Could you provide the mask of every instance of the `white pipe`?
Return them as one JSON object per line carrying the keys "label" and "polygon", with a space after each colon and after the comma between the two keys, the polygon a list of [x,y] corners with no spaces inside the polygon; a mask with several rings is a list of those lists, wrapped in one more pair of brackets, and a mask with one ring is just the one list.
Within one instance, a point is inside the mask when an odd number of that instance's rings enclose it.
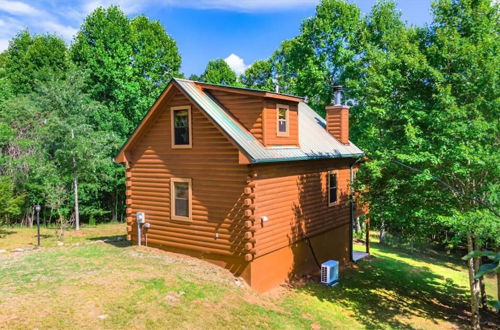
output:
{"label": "white pipe", "polygon": [[141,246],[141,235],[142,237],[141,229],[141,225],[139,221],[135,221],[137,222],[137,229],[138,239],[137,243],[138,241],[138,246]]}

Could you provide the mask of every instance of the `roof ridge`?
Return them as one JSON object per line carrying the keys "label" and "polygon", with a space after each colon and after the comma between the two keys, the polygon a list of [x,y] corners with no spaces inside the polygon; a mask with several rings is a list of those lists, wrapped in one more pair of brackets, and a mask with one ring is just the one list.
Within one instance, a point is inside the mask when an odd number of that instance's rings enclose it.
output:
{"label": "roof ridge", "polygon": [[291,94],[282,93],[278,93],[261,89],[244,87],[232,86],[227,85],[210,83],[199,81],[182,78],[177,78],[175,77],[171,79],[182,81],[190,83],[195,83],[212,86],[238,90],[254,92],[259,92],[271,94],[278,96],[282,96],[298,98],[299,99],[304,100],[304,97]]}

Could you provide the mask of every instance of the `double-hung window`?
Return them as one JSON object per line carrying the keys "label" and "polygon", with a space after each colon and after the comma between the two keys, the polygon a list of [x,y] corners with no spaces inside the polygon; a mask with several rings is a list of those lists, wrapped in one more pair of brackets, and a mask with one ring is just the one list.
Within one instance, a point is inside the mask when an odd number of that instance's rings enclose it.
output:
{"label": "double-hung window", "polygon": [[191,179],[179,178],[171,178],[171,219],[176,220],[191,221],[192,217],[192,184]]}
{"label": "double-hung window", "polygon": [[192,146],[191,110],[191,106],[184,106],[180,107],[171,107],[171,120],[172,124],[171,126],[172,134],[172,148],[191,148]]}
{"label": "double-hung window", "polygon": [[277,104],[277,136],[289,136],[289,106],[287,105]]}
{"label": "double-hung window", "polygon": [[331,206],[335,205],[337,202],[338,197],[337,193],[338,193],[337,187],[338,187],[337,177],[337,173],[335,171],[332,171],[328,172],[328,205]]}

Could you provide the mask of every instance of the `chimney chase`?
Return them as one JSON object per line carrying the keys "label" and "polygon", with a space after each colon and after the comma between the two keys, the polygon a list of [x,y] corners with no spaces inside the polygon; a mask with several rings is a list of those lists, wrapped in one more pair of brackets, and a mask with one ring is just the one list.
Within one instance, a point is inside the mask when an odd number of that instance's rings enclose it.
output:
{"label": "chimney chase", "polygon": [[340,142],[346,145],[350,144],[349,143],[349,107],[342,104],[342,86],[334,86],[333,89],[334,95],[334,99],[332,103],[335,105],[326,106],[326,115],[327,129],[329,133],[333,136]]}

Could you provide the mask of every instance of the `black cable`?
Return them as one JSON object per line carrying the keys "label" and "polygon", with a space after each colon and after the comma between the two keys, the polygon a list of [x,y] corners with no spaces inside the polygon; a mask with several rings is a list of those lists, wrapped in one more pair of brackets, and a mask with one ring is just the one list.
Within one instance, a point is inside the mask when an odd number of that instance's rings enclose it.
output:
{"label": "black cable", "polygon": [[310,240],[308,236],[304,235],[307,243],[313,256],[315,262],[319,269],[321,269],[321,267],[320,263],[319,263],[313,248]]}

